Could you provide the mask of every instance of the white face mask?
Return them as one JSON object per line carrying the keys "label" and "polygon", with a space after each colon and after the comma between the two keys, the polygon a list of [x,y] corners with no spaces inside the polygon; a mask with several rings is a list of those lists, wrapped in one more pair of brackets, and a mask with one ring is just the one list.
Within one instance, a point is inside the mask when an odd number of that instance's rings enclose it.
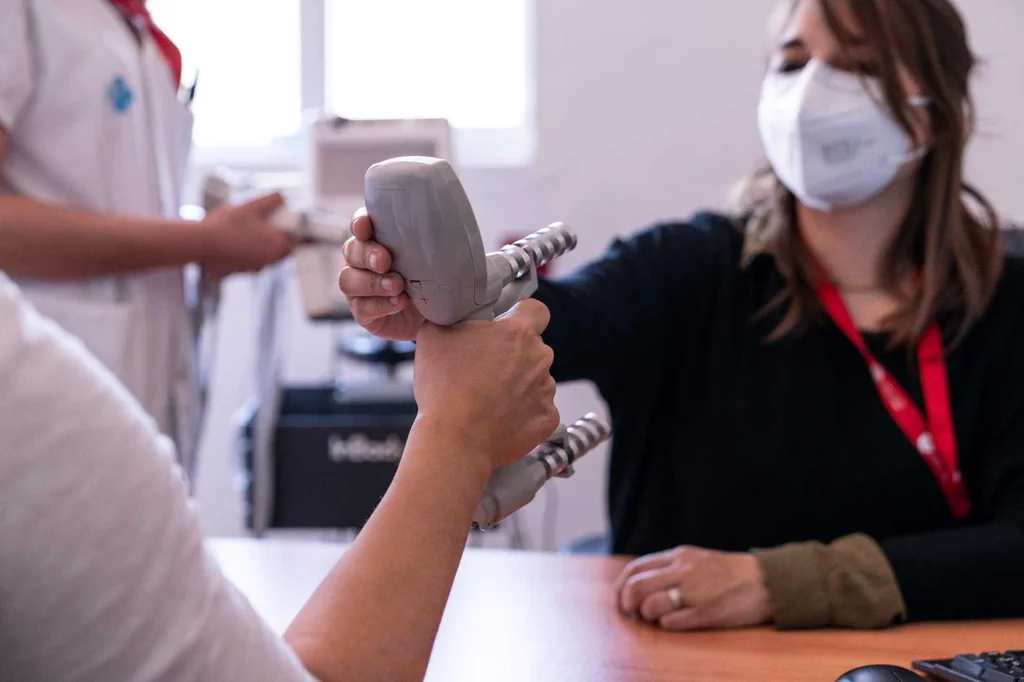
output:
{"label": "white face mask", "polygon": [[[829,211],[861,205],[876,196],[892,183],[902,166],[926,155],[928,149],[911,150],[914,141],[876,102],[884,101],[882,87],[879,81],[839,70],[817,60],[811,60],[802,70],[788,74],[772,73],[764,81],[759,111],[759,128],[768,158],[777,176],[803,203],[818,210]],[[928,106],[926,98],[912,98],[912,106]]]}

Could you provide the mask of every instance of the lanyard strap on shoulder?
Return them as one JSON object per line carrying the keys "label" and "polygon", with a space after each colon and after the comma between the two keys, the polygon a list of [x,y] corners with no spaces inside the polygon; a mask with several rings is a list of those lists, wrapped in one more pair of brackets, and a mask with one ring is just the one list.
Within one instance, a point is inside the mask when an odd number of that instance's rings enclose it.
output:
{"label": "lanyard strap on shoulder", "polygon": [[930,325],[919,342],[917,353],[927,419],[909,397],[904,389],[885,369],[870,350],[852,318],[836,286],[823,277],[817,286],[817,295],[824,309],[836,325],[857,349],[865,360],[881,400],[891,416],[928,465],[941,488],[955,518],[964,518],[971,511],[971,504],[960,473],[947,370],[941,334],[937,324]]}

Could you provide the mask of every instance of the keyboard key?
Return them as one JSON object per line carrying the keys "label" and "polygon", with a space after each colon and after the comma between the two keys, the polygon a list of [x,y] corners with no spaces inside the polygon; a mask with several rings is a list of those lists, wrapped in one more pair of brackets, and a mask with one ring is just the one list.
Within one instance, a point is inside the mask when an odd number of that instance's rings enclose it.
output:
{"label": "keyboard key", "polygon": [[957,671],[972,677],[980,677],[981,673],[987,668],[988,661],[980,657],[961,655],[955,658],[952,663],[952,668]]}
{"label": "keyboard key", "polygon": [[983,682],[1017,682],[1016,677],[1002,671],[994,669],[987,669],[982,673],[981,678]]}

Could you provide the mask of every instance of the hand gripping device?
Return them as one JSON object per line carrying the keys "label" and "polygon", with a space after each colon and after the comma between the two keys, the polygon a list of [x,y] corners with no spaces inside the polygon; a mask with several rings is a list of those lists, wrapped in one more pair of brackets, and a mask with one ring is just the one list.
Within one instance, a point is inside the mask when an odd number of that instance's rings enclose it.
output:
{"label": "hand gripping device", "polygon": [[[376,240],[392,253],[393,270],[403,277],[412,303],[428,322],[445,326],[471,319],[491,319],[507,311],[517,302],[531,296],[537,288],[537,268],[576,247],[576,236],[568,226],[557,222],[493,253],[486,253],[475,216],[467,196],[452,167],[444,160],[426,157],[402,157],[371,165],[365,176],[365,200]],[[487,530],[530,502],[549,478],[572,476],[574,462],[611,436],[611,428],[596,415],[590,414],[569,426],[560,426],[553,435],[520,461],[494,471],[473,517],[473,527]]]}

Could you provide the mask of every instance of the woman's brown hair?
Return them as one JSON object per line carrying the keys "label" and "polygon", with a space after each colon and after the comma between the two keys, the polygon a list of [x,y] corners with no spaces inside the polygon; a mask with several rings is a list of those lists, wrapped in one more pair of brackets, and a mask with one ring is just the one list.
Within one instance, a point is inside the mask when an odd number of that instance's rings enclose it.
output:
{"label": "woman's brown hair", "polygon": [[[964,154],[975,120],[969,85],[977,61],[969,46],[964,22],[949,0],[790,0],[790,14],[803,1],[818,3],[845,56],[857,42],[868,41],[877,56],[886,107],[909,135],[914,136],[908,94],[899,73],[902,66],[919,84],[928,99],[933,142],[917,178],[915,198],[882,263],[879,283],[894,292],[912,271],[920,272],[920,286],[906,296],[898,310],[884,323],[894,345],[915,344],[929,324],[942,315],[952,313],[956,321],[950,331],[954,345],[982,315],[997,286],[1003,261],[998,216],[981,194],[963,181]],[[784,292],[768,306],[770,311],[785,305],[785,314],[770,338],[781,338],[821,311],[810,276],[800,256],[802,246],[795,227],[795,198],[768,167],[749,181],[742,200],[744,210],[752,216],[747,226],[745,253],[747,262],[761,254],[771,255],[788,283]],[[860,35],[854,36],[840,19],[840,7],[844,5],[859,27]]]}

